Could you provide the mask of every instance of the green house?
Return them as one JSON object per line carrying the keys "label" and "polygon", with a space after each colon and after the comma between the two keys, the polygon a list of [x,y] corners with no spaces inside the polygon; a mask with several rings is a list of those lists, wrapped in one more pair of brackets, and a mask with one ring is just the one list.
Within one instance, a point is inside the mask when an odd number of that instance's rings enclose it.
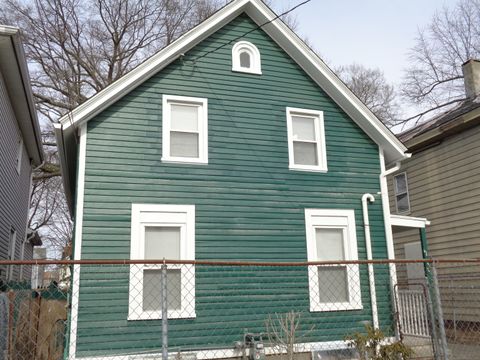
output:
{"label": "green house", "polygon": [[[232,2],[61,119],[56,129],[67,196],[75,219],[74,258],[85,260],[165,259],[189,261],[191,265],[168,265],[167,274],[168,354],[187,353],[203,359],[236,357],[242,355],[233,343],[242,340],[245,332],[262,333],[267,317],[294,311],[302,314],[302,347],[306,351],[345,346],[344,336],[362,327],[366,321],[382,328],[392,327],[391,276],[389,266],[376,266],[371,275],[365,265],[299,266],[259,266],[260,262],[284,263],[331,260],[393,259],[393,249],[386,178],[387,168],[405,158],[405,148],[393,135],[307,46],[261,0],[238,0]],[[117,266],[76,265],[73,275],[67,354],[69,359],[84,358],[131,359],[158,358],[162,348],[161,275],[158,264]],[[257,265],[204,265],[201,261],[252,262]]]}

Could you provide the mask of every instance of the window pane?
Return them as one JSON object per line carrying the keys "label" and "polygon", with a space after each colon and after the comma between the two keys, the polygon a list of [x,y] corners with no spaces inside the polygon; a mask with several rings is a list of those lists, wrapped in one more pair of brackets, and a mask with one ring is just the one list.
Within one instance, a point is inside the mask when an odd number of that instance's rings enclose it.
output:
{"label": "window pane", "polygon": [[171,131],[170,136],[170,156],[177,157],[182,157],[199,158],[199,135],[194,133],[183,133]]}
{"label": "window pane", "polygon": [[180,259],[180,227],[145,227],[145,259],[161,259],[176,260]]}
{"label": "window pane", "polygon": [[189,131],[193,132],[198,131],[198,106],[181,105],[177,104],[171,104],[171,126],[172,130],[176,130]]}
{"label": "window pane", "polygon": [[399,194],[405,193],[407,191],[407,187],[406,178],[405,174],[402,174],[395,176],[396,188],[396,193]]}
{"label": "window pane", "polygon": [[241,52],[239,56],[240,60],[240,67],[245,68],[250,68],[251,64],[251,58],[249,53],[244,51],[242,52]]}
{"label": "window pane", "polygon": [[294,159],[294,163],[298,165],[318,165],[317,154],[317,143],[308,143],[293,141]]}
{"label": "window pane", "polygon": [[[347,266],[319,266],[318,269],[319,298],[321,303],[342,302],[349,302],[348,279]],[[339,308],[338,310],[343,310]]]}
{"label": "window pane", "polygon": [[[144,270],[143,275],[143,311],[161,311],[162,288],[161,275],[161,270]],[[181,269],[172,269],[167,271],[167,309],[172,310],[181,310]]]}
{"label": "window pane", "polygon": [[408,195],[406,192],[405,194],[399,195],[396,196],[397,202],[397,211],[400,212],[404,212],[409,211],[409,208]]}
{"label": "window pane", "polygon": [[293,140],[302,140],[315,141],[315,122],[314,124],[315,119],[313,118],[304,117],[292,116],[292,122]]}
{"label": "window pane", "polygon": [[330,229],[326,228],[317,228],[316,231],[317,259],[321,261],[340,260],[345,260],[344,249],[343,229],[339,228]]}

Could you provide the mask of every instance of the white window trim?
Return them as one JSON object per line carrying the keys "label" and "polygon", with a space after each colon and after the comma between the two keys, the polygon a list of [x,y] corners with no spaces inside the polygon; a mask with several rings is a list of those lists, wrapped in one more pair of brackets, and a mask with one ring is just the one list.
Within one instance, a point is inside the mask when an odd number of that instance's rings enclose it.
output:
{"label": "white window trim", "polygon": [[[130,259],[135,260],[144,260],[144,230],[146,226],[181,226],[181,238],[180,251],[182,260],[195,260],[195,205],[170,205],[148,204],[132,204],[131,227],[131,244]],[[130,265],[129,304],[128,320],[139,320],[162,319],[161,311],[143,311],[143,269],[160,269],[162,265]],[[195,267],[191,265],[168,265],[168,269],[181,269],[181,310],[168,310],[168,318],[195,318]],[[179,220],[180,217],[187,220]]]}
{"label": "white window trim", "polygon": [[[328,172],[327,162],[324,123],[323,111],[305,109],[288,107],[286,109],[288,142],[289,160],[289,169],[294,170],[321,172]],[[315,140],[317,144],[317,158],[320,164],[316,165],[300,165],[294,163],[293,131],[292,120],[292,115],[304,115],[315,118]]]}
{"label": "white window trim", "polygon": [[[257,47],[253,44],[249,42],[245,41],[238,41],[232,48],[232,71],[262,75],[261,66],[261,58],[260,53]],[[250,55],[250,68],[240,67],[240,53],[243,51],[247,51]]]}
{"label": "white window trim", "polygon": [[[411,207],[409,194],[408,179],[406,171],[398,174],[394,175],[393,180],[393,185],[395,196],[395,200],[396,210],[397,214],[409,214],[411,211]],[[399,195],[404,195],[402,194],[406,194],[407,196],[408,209],[403,211],[399,211],[398,205],[398,201],[397,199]],[[397,177],[403,175],[404,175],[405,179],[406,191],[401,193],[397,193]]]}
{"label": "white window trim", "polygon": [[[344,238],[345,260],[358,260],[357,242],[354,210],[318,209],[305,209],[305,218],[307,249],[307,257],[309,262],[318,261],[317,255],[316,238],[315,230],[318,228],[342,228],[344,231]],[[361,293],[359,269],[359,265],[347,265],[347,276],[349,292],[349,302],[343,302],[320,303],[318,293],[318,266],[308,266],[309,286],[310,312],[317,312],[351,310],[358,310],[363,308],[362,304]],[[336,266],[334,265],[324,265],[327,266]]]}
{"label": "white window trim", "polygon": [[19,175],[21,171],[22,160],[23,156],[23,139],[20,138],[17,144],[16,166],[16,170]]}
{"label": "white window trim", "polygon": [[[177,162],[199,164],[199,163],[208,164],[208,101],[206,98],[188,97],[183,96],[163,95],[162,106],[162,159],[161,157],[162,162]],[[198,115],[199,149],[199,158],[185,157],[176,157],[170,155],[170,142],[171,120],[171,103],[185,104],[190,105],[199,105],[201,108]]]}

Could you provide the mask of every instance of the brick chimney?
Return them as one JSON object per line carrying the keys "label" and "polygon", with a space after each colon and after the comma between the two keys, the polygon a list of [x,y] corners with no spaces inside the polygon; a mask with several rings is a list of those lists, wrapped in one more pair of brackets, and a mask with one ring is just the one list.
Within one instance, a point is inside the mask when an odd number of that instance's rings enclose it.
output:
{"label": "brick chimney", "polygon": [[475,98],[480,95],[480,60],[470,59],[462,65],[462,70],[464,77],[464,81],[466,96],[469,100]]}

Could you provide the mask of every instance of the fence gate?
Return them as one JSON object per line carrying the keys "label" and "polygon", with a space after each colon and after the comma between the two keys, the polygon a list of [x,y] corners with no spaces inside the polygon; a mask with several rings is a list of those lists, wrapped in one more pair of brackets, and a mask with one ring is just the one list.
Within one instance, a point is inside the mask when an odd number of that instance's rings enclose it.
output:
{"label": "fence gate", "polygon": [[433,338],[435,337],[433,333],[431,317],[432,315],[428,300],[428,295],[426,287],[422,284],[414,285],[410,284],[407,286],[398,286],[396,303],[397,309],[397,322],[399,333],[405,344],[411,347],[415,353],[413,359],[435,358],[434,342]]}

